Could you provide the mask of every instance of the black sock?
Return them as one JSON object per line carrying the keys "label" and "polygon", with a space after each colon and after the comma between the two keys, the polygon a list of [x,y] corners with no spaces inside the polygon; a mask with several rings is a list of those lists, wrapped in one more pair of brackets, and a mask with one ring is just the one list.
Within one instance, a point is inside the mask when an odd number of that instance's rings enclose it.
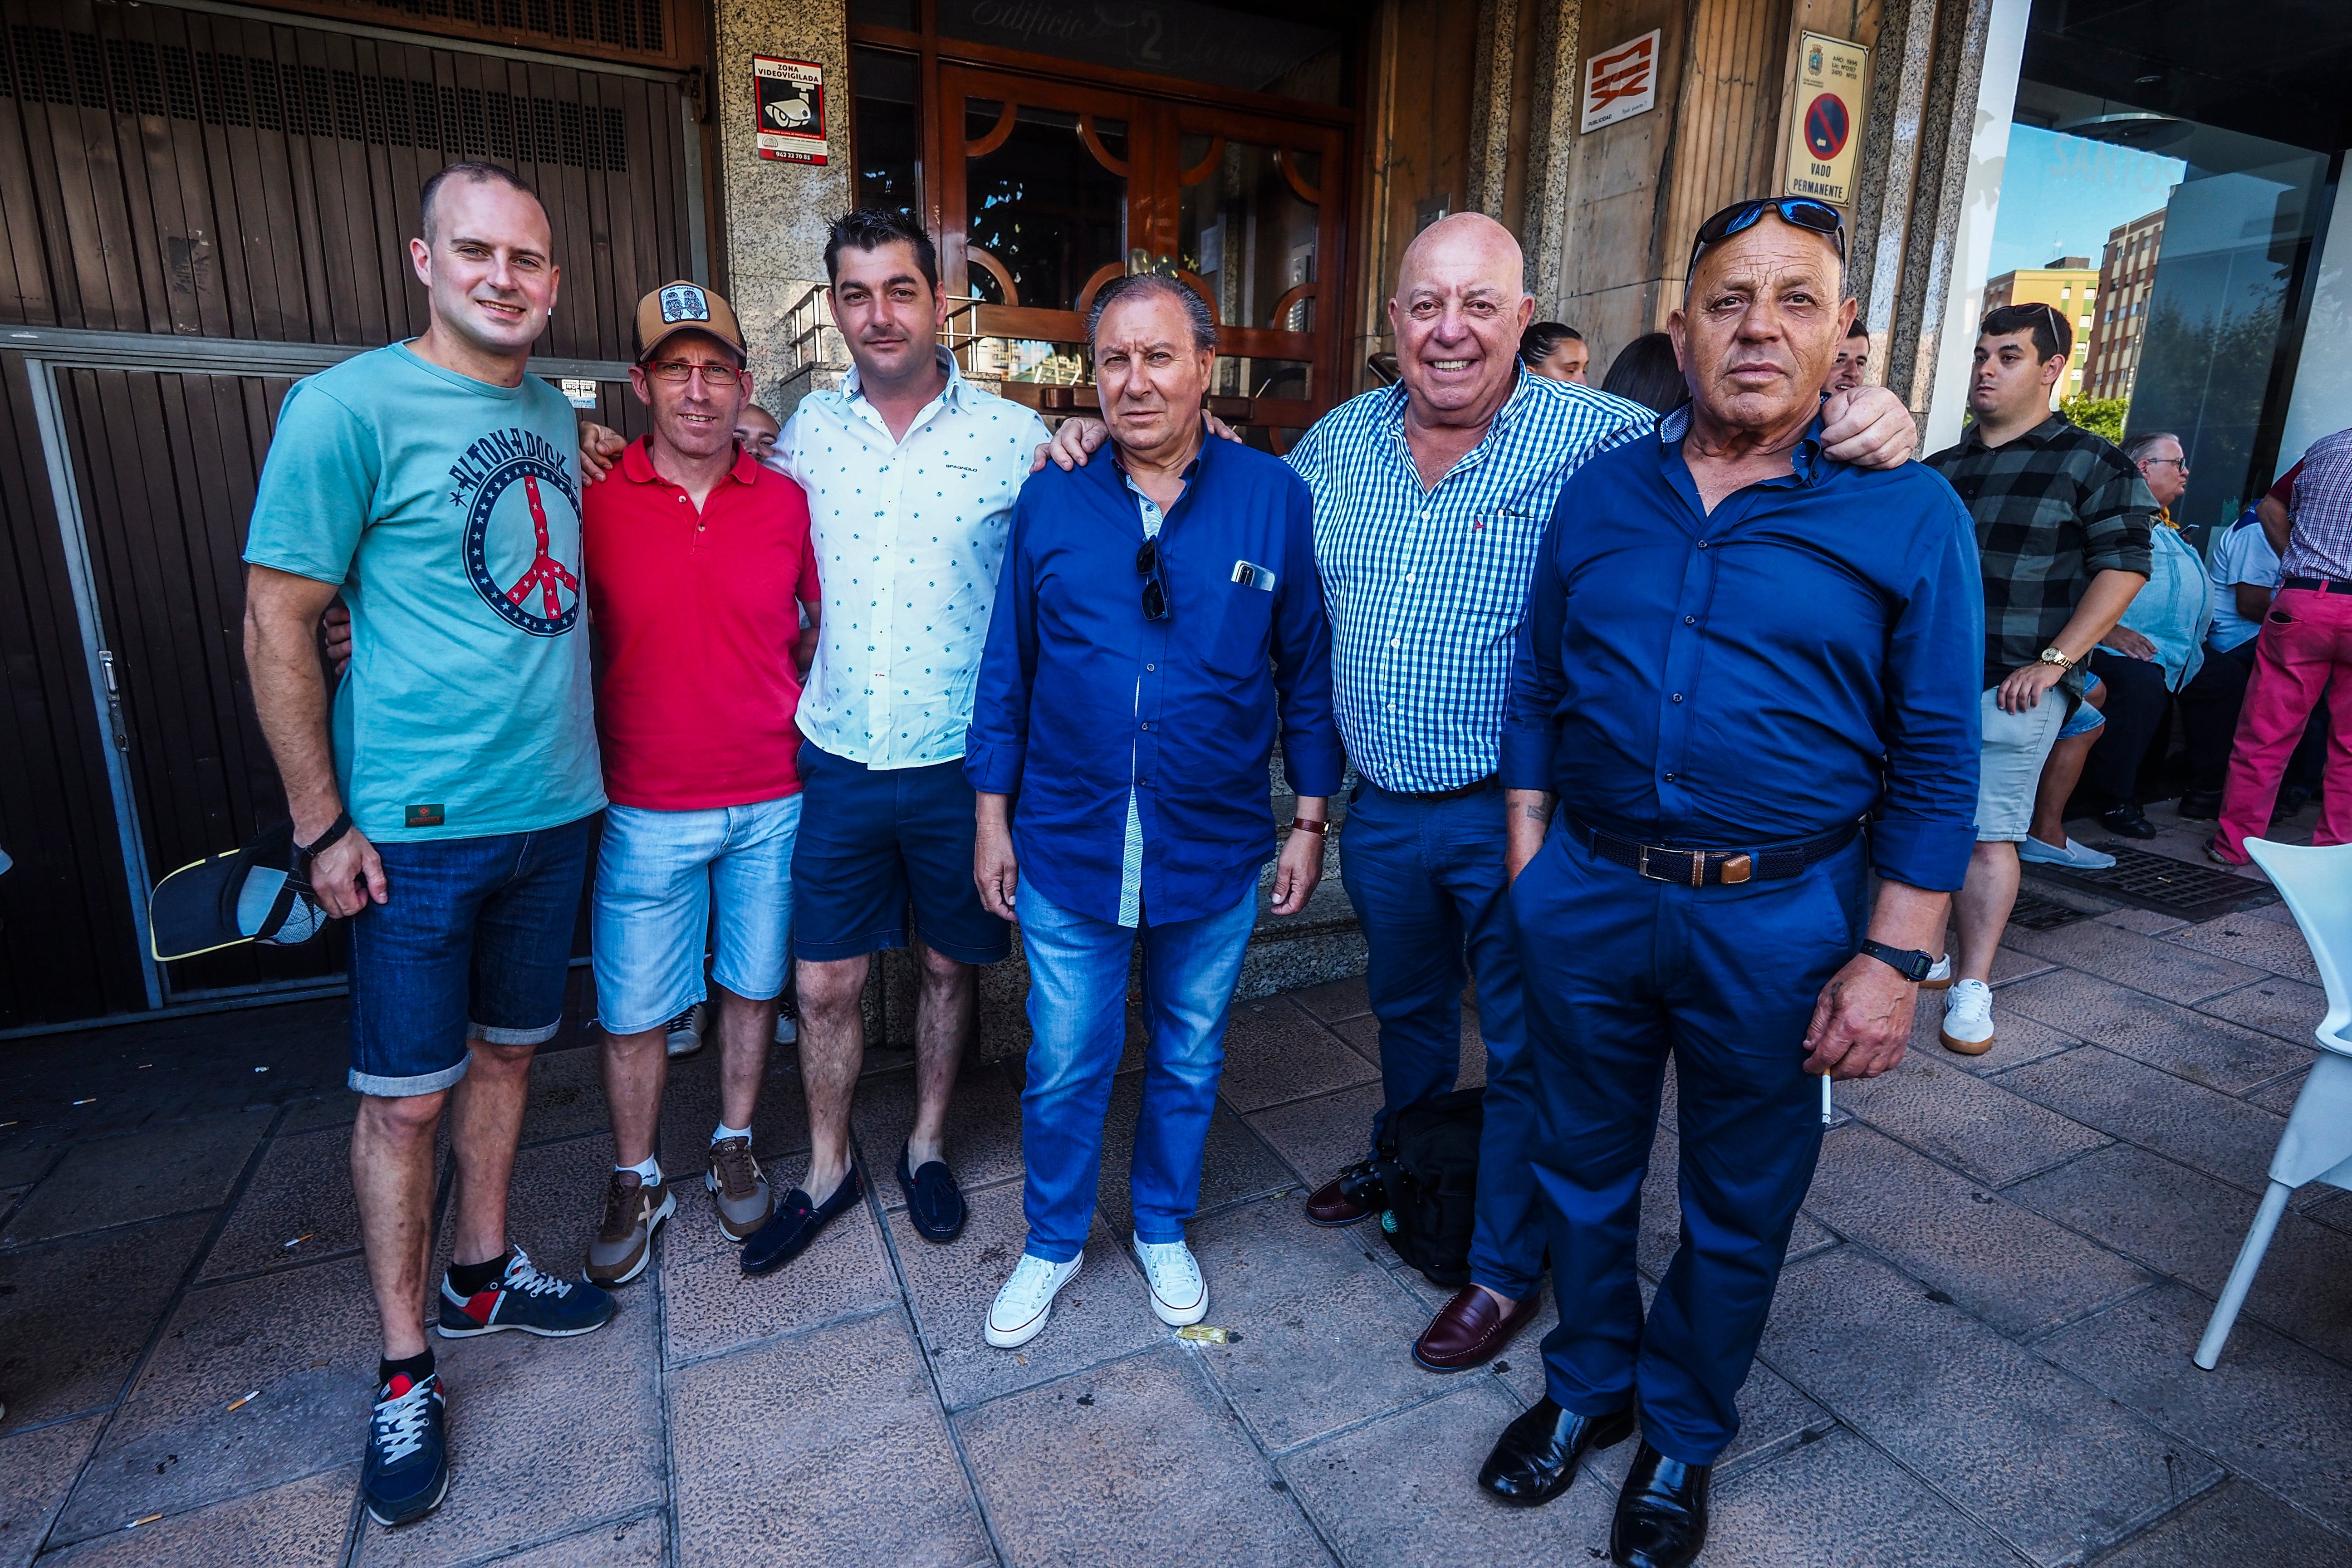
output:
{"label": "black sock", "polygon": [[378,1387],[387,1386],[395,1376],[406,1376],[413,1385],[432,1375],[435,1370],[435,1356],[430,1346],[415,1356],[397,1361],[385,1359],[379,1362]]}
{"label": "black sock", "polygon": [[509,1255],[504,1253],[488,1260],[472,1264],[452,1263],[447,1275],[451,1287],[460,1295],[468,1298],[496,1285],[506,1271]]}

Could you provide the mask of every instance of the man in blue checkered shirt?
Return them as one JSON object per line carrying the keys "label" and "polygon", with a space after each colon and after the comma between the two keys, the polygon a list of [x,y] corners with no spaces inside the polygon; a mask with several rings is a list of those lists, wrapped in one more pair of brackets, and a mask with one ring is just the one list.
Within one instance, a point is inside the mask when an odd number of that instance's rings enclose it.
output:
{"label": "man in blue checkered shirt", "polygon": [[[1517,636],[1540,536],[1562,485],[1583,460],[1654,426],[1652,410],[1598,390],[1525,374],[1515,351],[1534,310],[1518,243],[1493,218],[1463,213],[1432,225],[1406,249],[1390,310],[1402,384],[1358,395],[1323,417],[1286,456],[1314,496],[1316,556],[1333,626],[1333,675],[1339,731],[1359,779],[1349,797],[1341,874],[1369,944],[1368,992],[1380,1025],[1384,1101],[1370,1128],[1372,1147],[1398,1112],[1454,1089],[1459,1074],[1465,963],[1478,984],[1477,1017],[1487,1059],[1470,1282],[1437,1313],[1414,1344],[1415,1359],[1435,1371],[1459,1371],[1490,1361],[1538,1312],[1544,1234],[1527,1152],[1536,1101],[1517,965],[1507,924],[1505,801],[1496,781],[1502,715]],[[1832,456],[1873,468],[1906,461],[1917,433],[1901,402],[1883,388],[1860,387],[1832,405],[1823,437]],[[1387,1206],[1381,1183],[1367,1161],[1344,1169],[1307,1198],[1307,1218],[1323,1226],[1352,1225]],[[1056,434],[1052,452],[1066,468],[1100,443],[1100,424],[1071,420]]]}

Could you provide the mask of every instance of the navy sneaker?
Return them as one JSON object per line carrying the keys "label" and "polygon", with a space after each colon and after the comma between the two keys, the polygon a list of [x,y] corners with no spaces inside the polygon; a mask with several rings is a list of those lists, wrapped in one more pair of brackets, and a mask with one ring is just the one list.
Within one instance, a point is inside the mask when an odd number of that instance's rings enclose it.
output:
{"label": "navy sneaker", "polygon": [[610,1321],[617,1309],[614,1297],[584,1279],[560,1279],[535,1268],[520,1247],[514,1247],[503,1276],[497,1284],[468,1298],[459,1295],[444,1274],[437,1331],[445,1338],[464,1338],[513,1329],[545,1337],[567,1337],[594,1331]]}
{"label": "navy sneaker", "polygon": [[372,1415],[370,1440],[362,1468],[362,1488],[367,1513],[379,1524],[394,1528],[422,1517],[440,1506],[448,1487],[448,1471],[445,1403],[436,1373],[414,1383],[405,1375],[396,1375],[380,1389]]}

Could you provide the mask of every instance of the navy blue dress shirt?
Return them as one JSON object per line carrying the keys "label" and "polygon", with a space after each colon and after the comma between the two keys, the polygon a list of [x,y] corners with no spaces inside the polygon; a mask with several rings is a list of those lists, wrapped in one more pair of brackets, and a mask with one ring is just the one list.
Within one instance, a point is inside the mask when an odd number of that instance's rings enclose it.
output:
{"label": "navy blue dress shirt", "polygon": [[1663,845],[1736,850],[1815,837],[1869,815],[1874,864],[1883,876],[1932,891],[1959,889],[1972,851],[1979,763],[1983,597],[1971,518],[1948,485],[1921,464],[1868,471],[1827,458],[1814,430],[1793,452],[1793,474],[1743,488],[1706,512],[1682,450],[1690,413],[1669,415],[1656,434],[1589,460],[1560,491],[1535,570],[1506,710],[1500,772],[1506,788],[1557,792],[1567,809],[1595,827]]}
{"label": "navy blue dress shirt", "polygon": [[1313,553],[1311,502],[1306,485],[1280,460],[1236,443],[1208,438],[1157,539],[1171,614],[1147,622],[1136,558],[1145,538],[1139,506],[1118,463],[1102,459],[1068,472],[1050,465],[1027,479],[1014,510],[1012,535],[979,674],[964,768],[976,791],[1017,795],[1011,820],[1022,875],[1056,905],[1109,922],[1118,921],[1129,805],[1132,795],[1141,818],[1143,919],[1163,924],[1225,912],[1254,891],[1259,870],[1276,849],[1268,767],[1278,719],[1288,780],[1301,795],[1336,794],[1345,764],[1332,710],[1329,635]]}

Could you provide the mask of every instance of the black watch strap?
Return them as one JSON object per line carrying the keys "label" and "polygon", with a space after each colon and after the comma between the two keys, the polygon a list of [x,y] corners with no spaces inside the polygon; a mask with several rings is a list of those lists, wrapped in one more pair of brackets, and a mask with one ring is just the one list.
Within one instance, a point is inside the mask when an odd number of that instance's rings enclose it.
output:
{"label": "black watch strap", "polygon": [[354,826],[349,811],[341,811],[335,819],[318,839],[308,845],[296,844],[295,847],[298,855],[305,860],[312,858],[344,837]]}
{"label": "black watch strap", "polygon": [[1860,952],[1885,963],[1908,980],[1916,984],[1926,979],[1934,967],[1935,958],[1923,951],[1900,949],[1865,938],[1860,944]]}

